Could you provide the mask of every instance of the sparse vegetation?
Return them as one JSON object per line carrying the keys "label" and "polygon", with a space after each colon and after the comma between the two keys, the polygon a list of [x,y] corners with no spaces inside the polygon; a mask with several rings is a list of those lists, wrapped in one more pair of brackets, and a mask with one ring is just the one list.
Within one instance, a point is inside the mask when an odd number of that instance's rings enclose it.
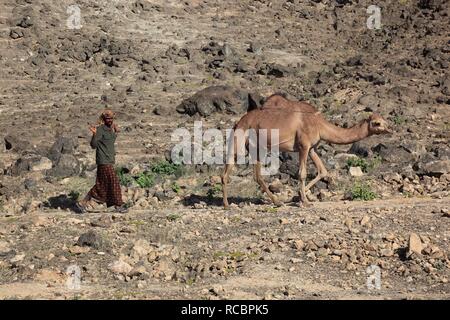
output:
{"label": "sparse vegetation", "polygon": [[209,199],[213,199],[215,196],[219,195],[222,191],[222,186],[220,184],[216,184],[209,189],[208,188],[207,195]]}
{"label": "sparse vegetation", "polygon": [[395,123],[393,124],[400,125],[401,125],[405,123],[406,121],[407,120],[403,117],[398,115],[397,116],[393,116],[395,117],[391,120]]}
{"label": "sparse vegetation", "polygon": [[171,187],[174,192],[178,194],[181,190],[181,187],[175,182],[174,182]]}
{"label": "sparse vegetation", "polygon": [[354,167],[360,167],[362,171],[366,173],[376,168],[382,163],[382,159],[380,155],[375,155],[371,160],[367,160],[359,157],[354,157],[347,160],[347,168]]}
{"label": "sparse vegetation", "polygon": [[177,220],[181,218],[182,217],[178,214],[172,213],[173,214],[169,214],[167,217],[167,220],[172,222]]}
{"label": "sparse vegetation", "polygon": [[120,183],[123,186],[128,186],[133,182],[133,178],[131,175],[127,173],[127,170],[123,167],[119,167],[115,169],[118,176]]}
{"label": "sparse vegetation", "polygon": [[373,200],[377,197],[376,193],[371,190],[370,186],[365,183],[358,182],[351,188],[350,192],[352,200],[359,200],[368,201]]}
{"label": "sparse vegetation", "polygon": [[76,191],[77,190],[72,190],[69,194],[69,198],[73,201],[75,202],[78,201],[78,200],[80,196],[80,192]]}
{"label": "sparse vegetation", "polygon": [[167,161],[161,161],[151,166],[151,171],[156,174],[167,175],[171,175],[175,174],[180,173],[181,169],[181,165],[174,164]]}
{"label": "sparse vegetation", "polygon": [[139,187],[144,188],[149,188],[153,186],[155,182],[155,177],[152,173],[148,172],[143,172],[139,174],[135,180]]}

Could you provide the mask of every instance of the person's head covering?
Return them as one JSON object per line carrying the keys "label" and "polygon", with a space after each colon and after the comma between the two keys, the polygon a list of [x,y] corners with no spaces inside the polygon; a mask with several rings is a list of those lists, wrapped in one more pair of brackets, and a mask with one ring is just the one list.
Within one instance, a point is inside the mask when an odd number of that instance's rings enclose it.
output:
{"label": "person's head covering", "polygon": [[101,114],[99,118],[99,124],[105,123],[104,122],[104,120],[106,117],[115,119],[115,114],[112,110],[108,109],[104,109]]}

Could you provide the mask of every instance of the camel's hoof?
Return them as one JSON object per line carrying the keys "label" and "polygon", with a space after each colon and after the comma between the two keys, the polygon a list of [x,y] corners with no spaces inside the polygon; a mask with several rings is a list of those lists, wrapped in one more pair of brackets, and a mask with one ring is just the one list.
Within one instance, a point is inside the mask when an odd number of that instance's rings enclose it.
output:
{"label": "camel's hoof", "polygon": [[274,206],[279,207],[281,207],[285,204],[280,201],[274,201]]}
{"label": "camel's hoof", "polygon": [[299,202],[298,206],[301,208],[309,208],[313,206],[314,205],[310,202]]}
{"label": "camel's hoof", "polygon": [[226,206],[224,203],[224,210],[226,210],[230,209],[230,207],[227,203]]}

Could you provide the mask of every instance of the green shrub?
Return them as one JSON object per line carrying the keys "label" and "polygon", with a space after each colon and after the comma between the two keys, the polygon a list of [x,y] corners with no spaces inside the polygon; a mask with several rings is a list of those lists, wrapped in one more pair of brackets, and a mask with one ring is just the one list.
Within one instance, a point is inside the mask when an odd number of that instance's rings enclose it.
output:
{"label": "green shrub", "polygon": [[170,213],[167,217],[167,220],[172,222],[177,220],[181,218],[181,216],[177,214],[173,213],[171,215]]}
{"label": "green shrub", "polygon": [[357,182],[351,189],[350,192],[352,200],[358,200],[369,201],[375,199],[377,196],[375,192],[373,192],[367,184]]}
{"label": "green shrub", "polygon": [[215,184],[214,186],[209,189],[208,189],[207,193],[207,197],[210,199],[214,198],[214,196],[221,194],[222,188],[221,184]]}
{"label": "green shrub", "polygon": [[121,167],[119,167],[115,169],[118,176],[120,184],[120,185],[125,186],[129,186],[133,181],[133,177],[129,174],[127,174],[125,168]]}
{"label": "green shrub", "polygon": [[172,189],[175,193],[179,193],[181,191],[181,187],[175,182],[174,182],[171,187]]}
{"label": "green shrub", "polygon": [[149,188],[153,186],[155,182],[155,178],[153,174],[148,172],[143,172],[138,175],[136,179],[136,183],[137,183],[139,187],[144,188]]}
{"label": "green shrub", "polygon": [[406,121],[406,119],[404,117],[400,116],[396,115],[398,116],[396,116],[393,118],[393,122],[397,125],[401,125],[405,123]]}
{"label": "green shrub", "polygon": [[180,171],[181,165],[174,164],[166,161],[162,161],[155,164],[151,167],[151,171],[154,173],[164,175],[171,175],[175,174]]}
{"label": "green shrub", "polygon": [[70,195],[68,195],[71,200],[75,202],[78,201],[78,200],[80,196],[80,192],[76,191],[77,190],[73,190],[68,194]]}
{"label": "green shrub", "polygon": [[347,168],[354,167],[360,167],[363,172],[367,172],[367,169],[369,165],[367,161],[366,160],[359,157],[352,157],[347,160]]}
{"label": "green shrub", "polygon": [[362,171],[366,173],[371,170],[372,170],[377,167],[382,163],[382,159],[380,155],[375,155],[372,159],[368,161],[362,158],[358,157],[353,157],[347,160],[347,168],[354,167],[360,167]]}

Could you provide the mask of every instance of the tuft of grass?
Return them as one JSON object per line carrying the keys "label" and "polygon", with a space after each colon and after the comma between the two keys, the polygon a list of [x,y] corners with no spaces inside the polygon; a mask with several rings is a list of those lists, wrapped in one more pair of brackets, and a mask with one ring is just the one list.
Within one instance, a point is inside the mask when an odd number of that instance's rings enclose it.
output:
{"label": "tuft of grass", "polygon": [[369,166],[368,162],[364,159],[359,157],[353,157],[347,160],[347,168],[354,167],[359,167],[361,168],[363,172],[367,172],[367,170]]}
{"label": "tuft of grass", "polygon": [[239,260],[247,256],[244,252],[238,251],[226,252],[220,251],[218,251],[213,254],[213,258],[216,259],[220,258],[225,257],[232,260]]}
{"label": "tuft of grass", "polygon": [[362,158],[358,157],[353,157],[347,160],[347,168],[354,167],[360,167],[363,172],[367,173],[367,172],[376,168],[382,163],[382,159],[380,155],[375,155],[372,159],[368,161]]}
{"label": "tuft of grass", "polygon": [[267,207],[265,211],[268,213],[277,213],[278,209],[279,208],[273,207],[269,207],[268,209]]}
{"label": "tuft of grass", "polygon": [[181,167],[181,165],[176,164],[168,162],[169,161],[161,161],[151,166],[151,171],[156,174],[167,175],[172,175],[178,173],[180,173]]}
{"label": "tuft of grass", "polygon": [[149,188],[153,186],[155,182],[155,176],[152,174],[148,172],[143,172],[138,175],[136,179],[136,183],[137,183],[139,187],[144,188]]}
{"label": "tuft of grass", "polygon": [[209,189],[208,189],[207,193],[207,197],[211,200],[212,199],[217,195],[218,195],[222,192],[222,188],[221,184],[215,184],[214,186]]}
{"label": "tuft of grass", "polygon": [[368,201],[373,200],[377,197],[376,193],[371,190],[370,186],[364,183],[357,182],[351,189],[350,192],[352,200],[359,200]]}
{"label": "tuft of grass", "polygon": [[175,182],[174,182],[171,187],[174,192],[178,194],[181,190],[181,187]]}
{"label": "tuft of grass", "polygon": [[77,190],[73,190],[68,194],[70,195],[68,195],[70,199],[74,202],[78,201],[78,200],[80,196],[80,192],[76,191]]}
{"label": "tuft of grass", "polygon": [[129,174],[128,174],[126,169],[123,167],[117,167],[116,170],[120,183],[120,185],[127,187],[128,186],[133,182],[133,177]]}
{"label": "tuft of grass", "polygon": [[404,117],[397,115],[393,118],[393,122],[397,125],[401,125],[405,123],[406,121],[406,119]]}
{"label": "tuft of grass", "polygon": [[167,217],[167,220],[172,222],[177,220],[181,218],[182,217],[178,214],[172,213],[173,214],[169,214]]}

